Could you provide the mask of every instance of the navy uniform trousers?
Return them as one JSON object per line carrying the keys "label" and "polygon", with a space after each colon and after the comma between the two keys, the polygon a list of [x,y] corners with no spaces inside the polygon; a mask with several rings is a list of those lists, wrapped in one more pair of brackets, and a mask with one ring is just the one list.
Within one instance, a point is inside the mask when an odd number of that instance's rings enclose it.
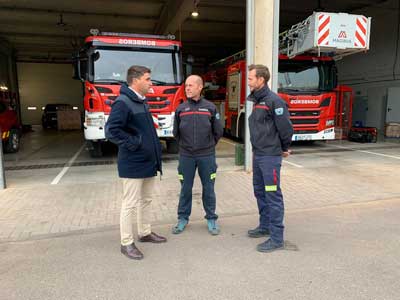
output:
{"label": "navy uniform trousers", "polygon": [[282,156],[263,156],[253,155],[253,182],[254,194],[257,200],[259,212],[259,228],[269,230],[272,241],[279,244],[283,243],[283,235],[284,227],[283,223],[284,213],[284,208],[283,197],[280,186],[280,172],[282,161]]}
{"label": "navy uniform trousers", "polygon": [[191,157],[180,155],[179,157],[178,174],[181,184],[181,189],[178,208],[178,218],[188,220],[191,213],[192,205],[192,189],[197,168],[202,184],[202,200],[204,209],[206,213],[205,218],[208,219],[216,219],[219,217],[215,214],[216,206],[216,197],[214,187],[217,167],[215,153],[214,155],[195,157]]}

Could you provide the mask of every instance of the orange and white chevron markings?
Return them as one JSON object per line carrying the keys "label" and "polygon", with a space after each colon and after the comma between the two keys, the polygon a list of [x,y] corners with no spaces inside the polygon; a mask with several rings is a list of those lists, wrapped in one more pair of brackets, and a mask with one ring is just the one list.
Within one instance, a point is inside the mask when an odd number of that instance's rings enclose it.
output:
{"label": "orange and white chevron markings", "polygon": [[319,15],[318,28],[318,45],[321,46],[325,46],[329,45],[330,24],[331,20],[331,15],[321,14]]}
{"label": "orange and white chevron markings", "polygon": [[156,129],[160,127],[159,126],[158,117],[154,115],[152,115],[154,125]]}
{"label": "orange and white chevron markings", "polygon": [[355,39],[354,46],[362,48],[366,47],[367,33],[367,19],[364,17],[358,17],[356,20],[356,24]]}

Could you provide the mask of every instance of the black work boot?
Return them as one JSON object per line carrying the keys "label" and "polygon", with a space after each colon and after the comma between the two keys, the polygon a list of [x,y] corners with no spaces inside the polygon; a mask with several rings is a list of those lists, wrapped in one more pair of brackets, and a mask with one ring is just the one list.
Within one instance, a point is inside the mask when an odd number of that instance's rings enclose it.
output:
{"label": "black work boot", "polygon": [[269,234],[270,234],[268,229],[262,229],[258,227],[257,228],[249,230],[248,231],[248,236],[252,238],[257,238],[269,236]]}
{"label": "black work boot", "polygon": [[284,243],[282,242],[278,243],[273,241],[270,239],[268,239],[268,240],[262,243],[257,246],[257,251],[262,252],[266,252],[266,253],[284,249]]}

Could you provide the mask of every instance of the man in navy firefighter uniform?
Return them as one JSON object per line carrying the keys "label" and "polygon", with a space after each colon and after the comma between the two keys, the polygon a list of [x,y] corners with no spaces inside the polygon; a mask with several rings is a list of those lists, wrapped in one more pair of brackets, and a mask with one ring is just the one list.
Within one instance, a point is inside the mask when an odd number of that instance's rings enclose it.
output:
{"label": "man in navy firefighter uniform", "polygon": [[280,186],[280,173],[282,158],[289,156],[289,148],[293,134],[293,130],[286,102],[282,100],[279,96],[270,90],[267,84],[270,78],[270,74],[268,68],[262,65],[250,65],[248,68],[248,82],[251,92],[248,100],[254,102],[253,110],[249,118],[250,139],[253,151],[253,182],[254,194],[257,200],[259,212],[259,226],[254,229],[248,231],[248,236],[254,238],[269,236],[269,239],[257,246],[257,250],[261,252],[269,252],[280,249],[283,249],[284,245],[283,233],[284,229],[283,221],[284,217],[284,208],[283,197]]}
{"label": "man in navy firefighter uniform", "polygon": [[179,105],[175,113],[173,133],[179,144],[179,158],[178,175],[181,182],[181,189],[178,208],[178,221],[171,231],[176,235],[182,232],[188,223],[191,212],[192,204],[192,190],[196,168],[200,177],[202,185],[202,196],[203,206],[206,213],[207,224],[210,234],[215,235],[219,234],[220,230],[216,221],[218,217],[215,212],[216,208],[216,196],[214,190],[214,186],[217,167],[215,153],[215,147],[224,132],[215,105],[202,97],[201,93],[203,86],[203,82],[201,77],[196,75],[190,75],[185,82],[185,89],[187,101]]}

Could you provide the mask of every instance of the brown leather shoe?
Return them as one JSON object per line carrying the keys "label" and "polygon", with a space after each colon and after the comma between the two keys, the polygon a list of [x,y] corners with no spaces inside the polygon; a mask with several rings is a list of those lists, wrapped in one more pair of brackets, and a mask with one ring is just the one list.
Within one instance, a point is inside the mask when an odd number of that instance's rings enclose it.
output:
{"label": "brown leather shoe", "polygon": [[160,236],[153,232],[147,236],[139,237],[139,241],[142,242],[160,243],[163,243],[167,241],[168,240],[164,237]]}
{"label": "brown leather shoe", "polygon": [[130,245],[125,246],[121,245],[121,253],[131,259],[139,260],[143,259],[143,255],[141,251],[136,247],[134,243],[133,243]]}

